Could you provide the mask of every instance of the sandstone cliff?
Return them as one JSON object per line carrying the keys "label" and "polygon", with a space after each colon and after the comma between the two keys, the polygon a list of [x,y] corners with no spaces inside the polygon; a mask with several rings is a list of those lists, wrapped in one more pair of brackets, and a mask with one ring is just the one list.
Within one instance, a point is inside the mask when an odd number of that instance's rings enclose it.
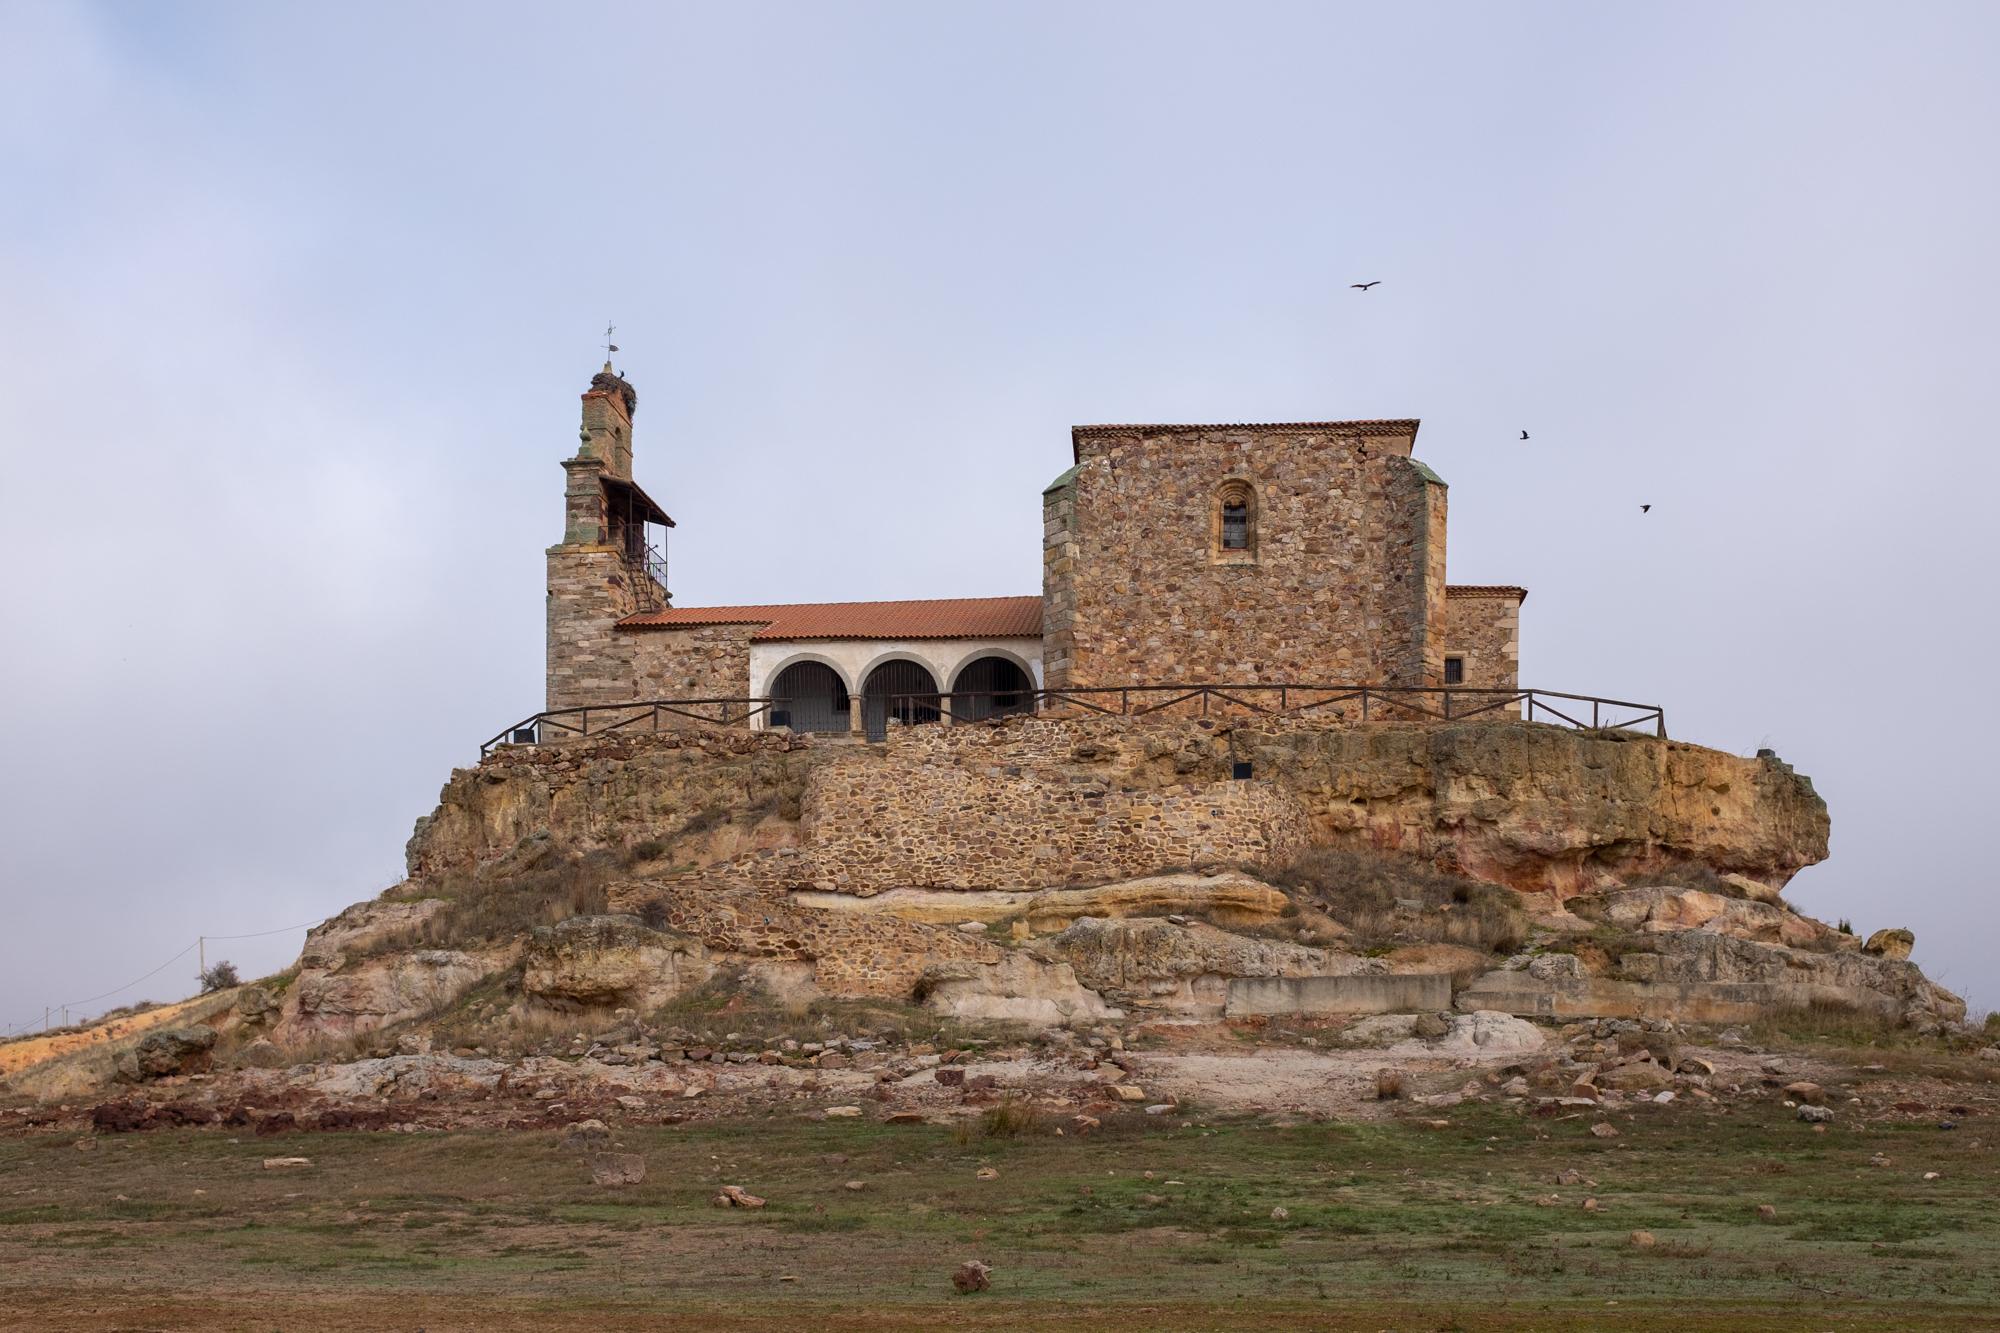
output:
{"label": "sandstone cliff", "polygon": [[701,728],[501,752],[453,777],[409,843],[410,884],[315,931],[275,1032],[279,1040],[351,1036],[447,1011],[475,989],[519,1015],[648,1010],[725,981],[788,997],[916,1000],[965,1018],[1085,1024],[1136,1013],[1199,1019],[1293,1011],[1344,1013],[1452,1005],[1526,1012],[1715,1012],[1839,1002],[1920,1024],[1963,1014],[1910,964],[1798,915],[1778,888],[1827,852],[1828,813],[1807,780],[1770,755],[1749,759],[1653,738],[1503,722],[1213,725],[1194,719],[1012,719],[1001,725],[896,730],[885,745]]}
{"label": "sandstone cliff", "polygon": [[[1565,897],[1688,861],[1778,887],[1827,854],[1828,812],[1809,781],[1772,756],[1750,759],[1658,738],[1513,723],[1217,726],[1171,719],[1033,720],[998,726],[908,729],[881,746],[826,745],[775,733],[693,732],[501,752],[477,769],[457,772],[410,843],[410,875],[422,879],[494,862],[537,833],[574,850],[645,848],[655,860],[690,868],[721,866],[741,878],[777,887],[867,894],[902,888],[1035,890],[1119,881],[1191,864],[1280,864],[1312,843],[1404,852],[1470,877]],[[1233,764],[1249,761],[1250,781],[1232,781]]]}

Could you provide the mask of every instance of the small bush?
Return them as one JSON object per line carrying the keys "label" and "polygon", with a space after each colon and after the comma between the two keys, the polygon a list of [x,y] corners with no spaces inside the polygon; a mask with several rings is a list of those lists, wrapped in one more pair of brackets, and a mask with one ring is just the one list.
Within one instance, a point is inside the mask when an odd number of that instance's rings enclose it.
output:
{"label": "small bush", "polygon": [[561,854],[546,843],[532,843],[501,865],[450,875],[426,886],[447,905],[422,925],[400,935],[383,938],[365,952],[379,954],[423,947],[458,947],[515,940],[540,926],[551,925],[576,916],[602,914],[608,911],[607,887],[622,873],[618,855],[601,850],[574,857]]}
{"label": "small bush", "polygon": [[1012,1137],[1035,1131],[1040,1126],[1042,1118],[1039,1112],[1027,1103],[1011,1099],[1003,1101],[987,1110],[980,1119],[981,1132],[987,1137]]}
{"label": "small bush", "polygon": [[666,929],[669,924],[669,907],[663,899],[653,898],[642,904],[637,914],[642,923],[650,929],[659,930]]}
{"label": "small bush", "polygon": [[1850,920],[1846,918],[1841,918],[1838,922],[1836,928],[1840,933],[1851,936],[1856,934]]}
{"label": "small bush", "polygon": [[241,982],[237,970],[233,964],[226,960],[220,960],[201,971],[198,977],[202,994],[206,994],[238,986]]}

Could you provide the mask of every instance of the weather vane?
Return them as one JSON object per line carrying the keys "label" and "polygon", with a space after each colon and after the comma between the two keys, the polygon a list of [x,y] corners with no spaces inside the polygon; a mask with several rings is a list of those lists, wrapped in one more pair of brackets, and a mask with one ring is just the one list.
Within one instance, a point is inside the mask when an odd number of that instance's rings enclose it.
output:
{"label": "weather vane", "polygon": [[617,353],[620,349],[611,339],[615,333],[615,325],[608,322],[605,334],[606,340],[607,360],[609,355]]}

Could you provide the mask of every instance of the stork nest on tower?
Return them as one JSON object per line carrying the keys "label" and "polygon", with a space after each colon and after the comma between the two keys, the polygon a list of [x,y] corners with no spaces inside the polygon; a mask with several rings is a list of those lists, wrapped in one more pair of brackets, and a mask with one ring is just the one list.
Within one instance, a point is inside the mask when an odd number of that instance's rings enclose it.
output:
{"label": "stork nest on tower", "polygon": [[636,389],[620,374],[615,374],[607,370],[600,372],[593,376],[590,387],[594,391],[616,392],[621,398],[628,416],[632,415],[636,408]]}

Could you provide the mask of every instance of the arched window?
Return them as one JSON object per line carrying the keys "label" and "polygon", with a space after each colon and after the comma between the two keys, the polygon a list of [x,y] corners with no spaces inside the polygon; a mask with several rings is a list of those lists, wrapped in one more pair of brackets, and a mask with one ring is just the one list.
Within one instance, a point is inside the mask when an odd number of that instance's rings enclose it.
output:
{"label": "arched window", "polygon": [[1212,522],[1212,548],[1214,558],[1224,561],[1254,560],[1256,534],[1255,491],[1246,481],[1231,479],[1218,488]]}

